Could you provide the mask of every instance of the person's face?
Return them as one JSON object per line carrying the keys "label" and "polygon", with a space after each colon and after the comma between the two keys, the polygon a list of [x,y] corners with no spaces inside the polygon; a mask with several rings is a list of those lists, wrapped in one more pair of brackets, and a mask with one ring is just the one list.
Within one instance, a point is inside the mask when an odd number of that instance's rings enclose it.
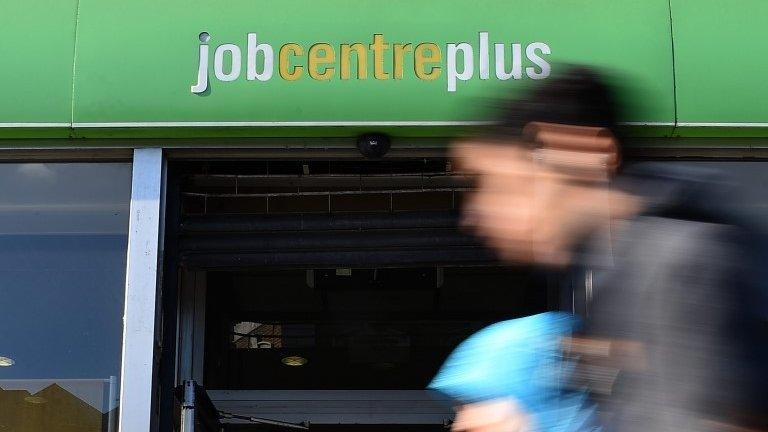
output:
{"label": "person's face", "polygon": [[614,137],[599,129],[542,124],[531,124],[526,129],[527,139],[536,143],[535,150],[511,143],[470,141],[455,145],[452,155],[459,170],[477,176],[476,189],[467,196],[464,212],[464,224],[472,229],[500,254],[501,258],[509,261],[563,266],[571,261],[571,250],[580,237],[609,220],[608,180],[618,164]]}

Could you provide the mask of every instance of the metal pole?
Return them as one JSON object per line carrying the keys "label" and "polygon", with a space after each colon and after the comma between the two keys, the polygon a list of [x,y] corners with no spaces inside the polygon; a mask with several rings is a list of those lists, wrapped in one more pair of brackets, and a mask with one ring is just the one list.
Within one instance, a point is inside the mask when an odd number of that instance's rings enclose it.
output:
{"label": "metal pole", "polygon": [[152,406],[156,308],[158,288],[158,273],[162,212],[163,154],[160,148],[134,149],[127,257],[121,380],[120,390],[119,431],[124,432],[149,432],[152,420]]}
{"label": "metal pole", "polygon": [[195,382],[192,380],[184,381],[184,400],[182,401],[181,412],[181,432],[194,432],[195,428]]}
{"label": "metal pole", "polygon": [[118,406],[119,402],[117,399],[118,398],[117,387],[117,376],[110,376],[108,383],[109,383],[109,388],[107,406],[108,413],[107,420],[107,428],[108,432],[115,432],[116,428],[115,408]]}

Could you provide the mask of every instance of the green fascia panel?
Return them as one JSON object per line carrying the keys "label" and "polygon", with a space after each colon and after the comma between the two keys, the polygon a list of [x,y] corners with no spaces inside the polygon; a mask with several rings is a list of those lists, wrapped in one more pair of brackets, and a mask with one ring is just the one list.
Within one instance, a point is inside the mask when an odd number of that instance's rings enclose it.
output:
{"label": "green fascia panel", "polygon": [[619,131],[622,136],[640,138],[652,137],[656,138],[661,137],[670,137],[673,135],[674,127],[672,124],[664,125],[627,125],[619,127]]}
{"label": "green fascia panel", "polygon": [[716,0],[671,0],[674,39],[678,124],[675,135],[686,136],[745,136],[768,136],[768,46],[765,41],[768,36],[768,2],[764,0],[741,0],[737,2]]}
{"label": "green fascia panel", "polygon": [[3,141],[6,139],[19,139],[38,138],[42,139],[55,138],[69,138],[72,134],[72,130],[68,127],[27,127],[16,126],[12,127],[4,127],[0,128],[0,148],[5,147]]}
{"label": "green fascia panel", "polygon": [[768,137],[768,124],[761,126],[749,125],[751,126],[731,126],[718,124],[717,126],[712,125],[706,126],[679,126],[674,129],[673,136],[677,137],[696,138],[757,138]]}
{"label": "green fascia panel", "polygon": [[[194,0],[80,0],[74,108],[75,136],[154,137],[202,134],[206,136],[260,136],[264,134],[304,133],[312,135],[339,134],[334,128],[299,128],[261,127],[181,129],[161,126],[217,122],[253,122],[254,127],[276,122],[413,122],[467,122],[487,120],[488,103],[501,95],[514,95],[535,82],[525,70],[530,67],[534,77],[545,73],[537,56],[548,63],[554,75],[567,63],[593,64],[605,68],[620,86],[628,121],[661,125],[674,123],[674,97],[668,0],[592,0],[588,2],[564,0],[499,0],[424,2],[393,0],[387,2],[334,0],[320,2],[232,0],[225,4]],[[268,43],[273,51],[273,72],[270,80],[247,80],[248,33],[255,33],[257,43]],[[501,80],[496,77],[494,49],[496,43],[504,44],[508,69],[515,43],[521,46],[521,79]],[[341,79],[341,44],[362,43],[367,65],[367,79],[358,79],[356,56],[350,56],[350,79]],[[197,95],[190,88],[197,82],[201,31],[211,35],[207,43],[210,59],[206,64],[207,90]],[[286,57],[285,72],[293,72],[295,66],[302,66],[302,76],[295,80],[284,79],[280,71],[280,48],[292,42],[303,48],[303,56]],[[421,43],[434,43],[440,50],[440,61],[416,65],[414,50]],[[308,64],[312,45],[329,43],[336,59],[330,63]],[[239,77],[230,81],[220,81],[213,65],[217,46],[235,44],[221,48],[222,66],[218,71],[223,80],[232,78],[232,51],[240,51]],[[481,32],[488,32],[490,73],[486,80],[481,75]],[[377,80],[374,49],[369,48],[378,33],[389,47],[379,56],[382,60]],[[402,77],[396,76],[394,44],[403,44]],[[428,70],[440,74],[433,80],[417,78],[415,69]],[[330,72],[334,75],[328,80],[312,78],[309,72]],[[392,127],[395,134],[412,134],[417,128]],[[321,44],[313,52],[320,60],[330,53]],[[470,67],[464,70],[465,59],[461,52],[472,50]],[[256,56],[256,73],[263,73],[262,54]],[[340,128],[344,136],[359,132],[361,128]],[[458,53],[452,56],[448,44],[460,44]],[[458,65],[450,74],[449,60],[455,57]],[[454,91],[450,91],[451,76],[458,74]],[[535,42],[547,44],[548,54]],[[420,59],[432,52],[424,48]],[[525,52],[531,46],[533,57]],[[425,127],[432,132],[441,128]]]}
{"label": "green fascia panel", "polygon": [[65,136],[66,127],[72,120],[72,81],[77,15],[77,0],[28,0],[22,1],[0,0],[0,20],[2,31],[0,42],[0,58],[2,62],[0,69],[0,82],[3,88],[0,100],[0,136],[25,135],[25,131],[5,130],[45,125],[47,129],[53,127],[53,131],[39,131],[42,136]]}
{"label": "green fascia panel", "polygon": [[237,127],[215,128],[211,127],[193,128],[188,127],[174,128],[165,127],[151,128],[98,128],[76,129],[73,133],[75,138],[96,138],[100,139],[123,138],[127,137],[140,139],[151,138],[287,138],[293,137],[350,139],[354,143],[354,138],[366,133],[383,133],[396,137],[410,137],[414,138],[447,136],[454,137],[460,137],[473,134],[470,128],[456,127],[391,127],[306,127],[302,128],[290,127],[259,127],[241,128]]}

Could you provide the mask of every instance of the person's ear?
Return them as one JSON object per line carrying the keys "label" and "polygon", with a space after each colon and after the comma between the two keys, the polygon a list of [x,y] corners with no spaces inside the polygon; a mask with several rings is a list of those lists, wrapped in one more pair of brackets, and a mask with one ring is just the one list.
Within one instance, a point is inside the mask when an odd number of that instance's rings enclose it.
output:
{"label": "person's ear", "polygon": [[621,162],[618,141],[615,135],[608,128],[579,126],[537,122],[532,122],[525,126],[523,133],[527,140],[534,142],[537,147],[552,150],[600,155],[605,161],[608,176],[614,176]]}

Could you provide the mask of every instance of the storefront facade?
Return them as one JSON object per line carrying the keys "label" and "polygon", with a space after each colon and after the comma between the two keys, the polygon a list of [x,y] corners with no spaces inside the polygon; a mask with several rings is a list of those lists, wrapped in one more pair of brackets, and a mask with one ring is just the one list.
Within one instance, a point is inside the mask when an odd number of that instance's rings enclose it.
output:
{"label": "storefront facade", "polygon": [[[453,140],[488,122],[488,108],[498,95],[513,95],[555,74],[566,64],[591,64],[607,71],[621,93],[629,152],[644,157],[698,158],[759,182],[768,134],[767,84],[760,36],[768,5],[756,0],[730,5],[702,0],[483,2],[325,2],[317,4],[295,1],[266,5],[240,0],[228,4],[138,0],[126,3],[86,0],[42,1],[8,4],[1,46],[3,95],[0,99],[0,298],[0,431],[124,431],[173,430],[177,425],[173,389],[189,378],[207,384],[216,403],[234,412],[242,399],[265,406],[276,400],[303,400],[280,412],[280,407],[250,413],[292,423],[345,424],[329,413],[342,409],[351,424],[386,425],[396,416],[415,430],[438,426],[445,415],[415,393],[368,393],[339,377],[337,387],[317,377],[345,370],[365,376],[355,365],[373,363],[379,372],[403,363],[401,344],[415,344],[414,328],[431,336],[429,325],[404,318],[390,328],[386,360],[368,361],[363,353],[350,353],[343,367],[326,365],[304,380],[281,374],[280,382],[261,379],[247,370],[262,361],[247,349],[275,348],[282,357],[291,337],[304,357],[317,355],[321,331],[335,332],[334,304],[352,297],[333,291],[347,279],[389,287],[419,279],[438,288],[425,309],[455,308],[456,321],[439,323],[469,329],[481,321],[551,307],[551,300],[531,294],[548,284],[521,270],[500,270],[484,279],[473,268],[490,268],[489,259],[444,218],[459,208],[462,182],[453,175],[444,153]],[[492,287],[501,281],[526,287],[511,309],[461,310],[463,284]],[[359,136],[373,133],[386,136],[393,146],[382,160],[368,161],[355,147]],[[426,370],[407,369],[414,377],[371,380],[369,390],[414,392]],[[249,297],[246,287],[255,285],[294,286],[296,279],[313,290],[285,297]],[[210,348],[212,322],[221,322],[239,352]],[[377,417],[335,393],[337,388],[380,407]],[[414,349],[406,355],[428,364],[438,360]],[[401,301],[371,288],[381,305]],[[405,402],[420,407],[407,416],[396,410]],[[277,358],[285,364],[303,362],[299,355]],[[323,293],[317,311],[312,300],[315,292]],[[233,296],[210,294],[217,285]],[[364,308],[351,300],[342,310]],[[284,309],[258,306],[268,300]]]}

